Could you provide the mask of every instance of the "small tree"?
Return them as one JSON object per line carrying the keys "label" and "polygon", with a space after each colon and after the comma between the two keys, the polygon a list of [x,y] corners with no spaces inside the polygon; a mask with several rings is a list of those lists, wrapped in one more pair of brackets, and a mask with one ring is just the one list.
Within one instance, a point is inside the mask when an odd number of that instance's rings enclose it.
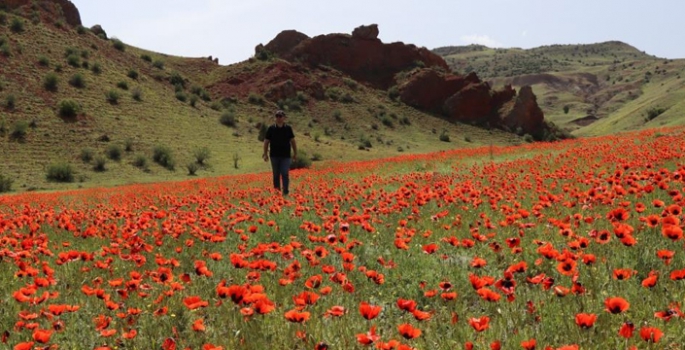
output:
{"label": "small tree", "polygon": [[198,165],[202,165],[202,166],[206,165],[206,161],[210,158],[211,154],[209,148],[207,147],[202,147],[200,148],[195,150],[194,153],[194,157]]}
{"label": "small tree", "polygon": [[48,181],[55,182],[74,182],[74,172],[73,168],[69,163],[63,162],[56,162],[49,165],[47,169],[46,177]]}

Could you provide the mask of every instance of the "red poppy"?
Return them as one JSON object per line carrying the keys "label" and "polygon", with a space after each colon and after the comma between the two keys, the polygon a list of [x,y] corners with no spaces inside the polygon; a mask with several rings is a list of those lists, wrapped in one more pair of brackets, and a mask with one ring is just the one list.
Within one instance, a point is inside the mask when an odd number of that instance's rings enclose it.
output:
{"label": "red poppy", "polygon": [[522,341],[521,343],[521,347],[525,350],[535,350],[536,348],[536,339],[529,339],[531,340]]}
{"label": "red poppy", "polygon": [[630,269],[614,269],[613,272],[613,278],[619,280],[625,280],[629,279],[632,275],[636,273],[637,271]]}
{"label": "red poppy", "polygon": [[376,327],[372,326],[369,332],[365,333],[358,334],[356,335],[357,339],[358,342],[364,345],[369,345],[380,339],[380,336],[376,335],[375,331]]}
{"label": "red poppy", "polygon": [[191,310],[193,310],[201,307],[205,307],[209,305],[210,304],[206,301],[202,300],[199,296],[190,296],[183,299],[183,301],[184,305]]}
{"label": "red poppy", "polygon": [[370,320],[371,320],[378,316],[378,315],[382,309],[382,307],[381,306],[377,306],[371,305],[366,302],[361,302],[359,308],[359,310],[361,314],[365,319]]}
{"label": "red poppy", "polygon": [[406,299],[398,298],[397,303],[398,308],[405,311],[411,312],[415,310],[417,305],[415,301],[410,299]]}
{"label": "red poppy", "polygon": [[33,340],[34,340],[40,343],[45,343],[49,342],[51,337],[53,333],[53,330],[36,329],[33,333]]}
{"label": "red poppy", "polygon": [[310,318],[310,313],[305,311],[306,312],[300,312],[297,310],[290,310],[286,312],[285,312],[284,316],[288,321],[296,323],[302,323],[306,321]]}
{"label": "red poppy", "polygon": [[629,309],[630,304],[624,299],[620,297],[611,297],[606,299],[605,300],[605,310],[610,313],[615,314],[621,313]]}
{"label": "red poppy", "polygon": [[663,333],[659,328],[653,327],[642,327],[640,330],[640,336],[644,341],[654,343],[658,343],[660,339],[663,335]]}
{"label": "red poppy", "polygon": [[207,329],[206,328],[204,324],[204,319],[200,318],[200,319],[195,320],[192,325],[192,330],[198,332],[203,332]]}
{"label": "red poppy", "polygon": [[412,339],[416,338],[420,336],[422,332],[419,328],[415,328],[410,324],[406,324],[406,323],[398,326],[398,330],[401,335],[406,339]]}
{"label": "red poppy", "polygon": [[594,324],[597,318],[597,314],[592,314],[580,313],[575,315],[575,322],[579,327],[584,328],[591,328]]}
{"label": "red poppy", "polygon": [[628,322],[623,323],[623,324],[619,330],[619,335],[622,337],[627,338],[631,338],[633,334],[635,327],[633,323],[628,321]]}
{"label": "red poppy", "polygon": [[481,332],[488,329],[489,327],[489,322],[490,320],[488,316],[483,316],[479,318],[469,318],[468,322],[471,327],[478,332]]}

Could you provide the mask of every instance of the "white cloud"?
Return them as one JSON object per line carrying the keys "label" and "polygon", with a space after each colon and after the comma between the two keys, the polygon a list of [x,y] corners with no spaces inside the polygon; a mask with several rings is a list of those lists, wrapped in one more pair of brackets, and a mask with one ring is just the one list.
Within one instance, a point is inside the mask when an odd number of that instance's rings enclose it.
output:
{"label": "white cloud", "polygon": [[476,34],[472,35],[464,35],[459,38],[466,44],[478,44],[493,48],[498,47],[502,47],[503,44],[487,35],[479,35]]}

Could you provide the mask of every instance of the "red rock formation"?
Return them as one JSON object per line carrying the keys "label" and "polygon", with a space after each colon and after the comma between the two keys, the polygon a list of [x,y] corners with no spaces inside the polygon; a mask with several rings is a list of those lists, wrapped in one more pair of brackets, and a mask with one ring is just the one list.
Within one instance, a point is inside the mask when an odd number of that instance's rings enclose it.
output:
{"label": "red rock formation", "polygon": [[521,128],[522,132],[528,134],[535,136],[540,137],[544,126],[544,115],[537,103],[536,98],[530,86],[525,86],[520,89],[518,96],[513,100],[507,103],[500,112],[502,124],[506,126],[511,130],[515,130]]}
{"label": "red rock formation", "polygon": [[65,22],[73,26],[81,25],[82,24],[79,11],[71,1],[67,0],[44,0],[40,1],[26,0],[2,0],[2,5],[11,10],[21,9],[26,14],[30,13],[27,11],[35,2],[41,10],[45,12],[53,18],[64,18]]}
{"label": "red rock formation", "polygon": [[377,26],[372,25],[355,28],[355,35],[343,34],[330,34],[307,38],[303,34],[292,31],[281,32],[275,39],[265,46],[268,50],[282,58],[291,62],[301,62],[310,66],[316,67],[324,65],[334,68],[347,74],[356,80],[368,83],[376,88],[387,89],[396,84],[394,77],[398,72],[418,66],[433,67],[448,71],[448,66],[442,57],[425,48],[418,48],[413,45],[407,45],[401,42],[386,44],[377,39]]}

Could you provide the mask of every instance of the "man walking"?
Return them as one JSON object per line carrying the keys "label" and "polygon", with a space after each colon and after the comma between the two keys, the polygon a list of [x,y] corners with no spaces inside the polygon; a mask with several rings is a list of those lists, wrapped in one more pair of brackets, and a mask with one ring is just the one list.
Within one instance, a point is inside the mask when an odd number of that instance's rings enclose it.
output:
{"label": "man walking", "polygon": [[[265,162],[271,159],[273,175],[273,185],[275,189],[282,190],[283,195],[288,195],[289,191],[289,172],[291,160],[296,160],[297,156],[297,148],[292,127],[285,123],[286,116],[283,110],[278,110],[275,114],[275,123],[268,128],[265,136],[263,148],[263,158]],[[291,146],[292,148],[292,159],[291,156]]]}

